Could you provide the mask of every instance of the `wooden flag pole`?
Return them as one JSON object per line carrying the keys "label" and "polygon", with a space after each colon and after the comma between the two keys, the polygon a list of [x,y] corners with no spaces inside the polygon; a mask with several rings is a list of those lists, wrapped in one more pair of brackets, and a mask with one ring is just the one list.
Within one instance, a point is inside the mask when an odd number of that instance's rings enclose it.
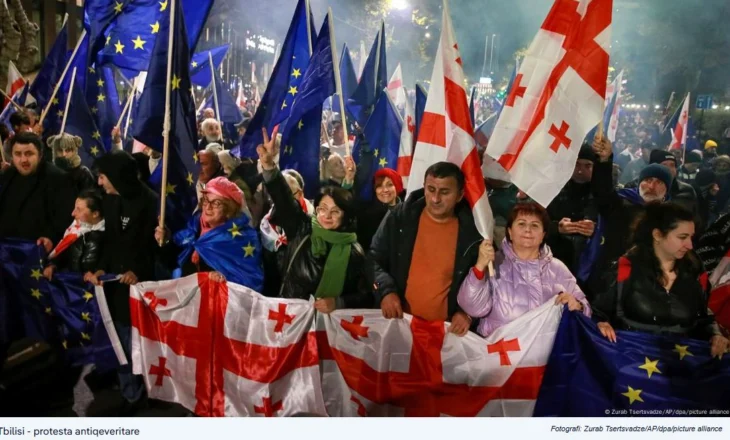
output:
{"label": "wooden flag pole", "polygon": [[[132,116],[131,112],[136,98],[136,92],[132,94],[131,98],[130,109],[127,114],[127,119],[126,117],[125,125],[124,138],[126,139],[128,135],[128,130],[131,122]],[[134,90],[136,91],[136,84],[135,82]]]}
{"label": "wooden flag pole", "polygon": [[330,40],[335,78],[336,90],[340,104],[342,124],[344,132],[346,151],[346,156],[350,156],[350,149],[348,132],[348,128],[346,120],[346,114],[339,66],[339,57],[337,52],[337,48],[334,30],[333,16],[331,6],[328,10],[328,19],[330,35]]}
{"label": "wooden flag pole", "polygon": [[211,84],[213,91],[214,102],[216,113],[216,118],[220,127],[221,124],[221,119],[218,100],[217,89],[215,82],[215,71],[213,63],[212,56],[211,52],[209,50],[209,62],[211,73]]}
{"label": "wooden flag pole", "polygon": [[125,115],[130,108],[132,99],[133,99],[135,93],[135,89],[133,85],[133,87],[131,90],[130,96],[128,97],[124,107],[117,122],[115,126],[116,129],[119,129],[123,120]]}
{"label": "wooden flag pole", "polygon": [[69,109],[72,98],[73,93],[75,84],[76,71],[76,67],[73,68],[72,75],[69,90],[68,96],[66,102],[65,109],[61,126],[60,135],[64,135],[66,123]]}
{"label": "wooden flag pole", "polygon": [[42,126],[44,120],[57,94],[70,67],[73,62],[82,42],[86,35],[86,30],[84,29],[82,33],[72,54],[65,67],[57,84],[56,85],[49,101],[44,109],[38,122]]}
{"label": "wooden flag pole", "polygon": [[[168,171],[171,116],[171,111],[170,107],[171,97],[172,65],[173,60],[174,38],[176,7],[177,0],[170,0],[171,6],[170,10],[169,37],[166,83],[165,110],[163,129],[163,146],[162,165],[161,190],[161,196],[160,200],[161,204],[159,222],[159,226],[164,230],[165,224],[166,206]],[[162,239],[158,245],[163,246]]]}
{"label": "wooden flag pole", "polygon": [[3,94],[1,95],[7,99],[8,99],[9,103],[13,105],[17,110],[22,111],[23,109],[23,107],[16,103],[11,97],[6,94],[4,90],[0,89],[0,93]]}
{"label": "wooden flag pole", "polygon": [[[313,50],[312,45],[311,27],[310,16],[311,12],[310,5],[310,0],[305,0],[306,13],[306,21],[307,37],[308,47],[310,58]],[[274,58],[276,63],[277,56],[275,49]]]}

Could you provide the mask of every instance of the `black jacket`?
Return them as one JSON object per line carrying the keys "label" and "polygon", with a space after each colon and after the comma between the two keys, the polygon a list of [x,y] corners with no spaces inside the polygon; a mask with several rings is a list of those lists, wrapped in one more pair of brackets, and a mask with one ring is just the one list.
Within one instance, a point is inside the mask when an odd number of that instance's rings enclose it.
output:
{"label": "black jacket", "polygon": [[54,259],[50,262],[60,270],[74,272],[95,272],[101,268],[101,264],[103,249],[104,231],[92,231],[83,235],[78,239],[68,248]]}
{"label": "black jacket", "polygon": [[68,173],[70,177],[73,182],[77,192],[81,193],[80,192],[86,189],[93,189],[97,187],[96,179],[90,170],[82,165],[69,171]]}
{"label": "black jacket", "polygon": [[74,208],[76,191],[69,176],[51,163],[42,160],[39,164],[36,174],[29,176],[21,176],[15,168],[10,168],[0,176],[0,238],[11,237],[32,240],[36,240],[41,237],[50,238],[55,245],[63,236],[65,230],[72,221],[71,214]]}
{"label": "black jacket", "polygon": [[[264,172],[265,185],[277,211],[277,224],[282,227],[287,237],[288,245],[280,249],[277,254],[278,267],[282,280],[281,297],[307,299],[314,294],[319,284],[327,257],[316,257],[312,255],[310,238],[312,231],[311,218],[301,208],[295,200],[287,183],[280,171],[277,169],[272,172]],[[365,269],[365,254],[360,245],[356,243],[352,247],[351,253],[342,294],[337,300],[337,308],[370,308],[373,304],[369,286],[364,275]]]}
{"label": "black jacket", "polygon": [[[376,305],[380,304],[382,298],[391,293],[397,293],[404,306],[406,302],[405,295],[413,252],[418,232],[419,219],[426,205],[423,189],[411,193],[405,203],[388,213],[374,236],[368,256],[368,276],[375,289]],[[471,268],[477,261],[479,245],[483,239],[476,228],[472,212],[466,201],[462,200],[456,207],[456,214],[459,224],[456,253],[452,282],[448,297],[448,319],[456,312],[461,310],[457,303],[457,297],[460,286]]]}
{"label": "black jacket", "polygon": [[[672,183],[671,187],[669,191],[670,201],[674,202],[678,204],[693,213],[696,219],[699,219],[699,211],[697,195],[692,185],[684,182],[682,182],[675,178]],[[638,180],[634,180],[623,186],[626,188],[635,188],[639,186]]]}
{"label": "black jacket", "polygon": [[623,256],[604,274],[605,285],[603,291],[592,304],[595,318],[600,321],[608,321],[617,330],[641,331],[656,334],[673,334],[679,336],[707,340],[716,333],[713,316],[708,316],[708,291],[707,274],[700,269],[700,263],[694,270],[680,270],[669,292],[658,282],[652,272],[638,263],[634,263],[632,257]]}

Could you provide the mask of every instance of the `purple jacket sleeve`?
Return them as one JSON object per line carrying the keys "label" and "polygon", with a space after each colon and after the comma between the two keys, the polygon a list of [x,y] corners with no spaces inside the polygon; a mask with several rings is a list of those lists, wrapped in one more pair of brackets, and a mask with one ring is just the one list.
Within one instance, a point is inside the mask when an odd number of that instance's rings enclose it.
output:
{"label": "purple jacket sleeve", "polygon": [[493,301],[491,284],[488,277],[482,280],[478,280],[472,268],[460,287],[457,299],[459,305],[465,313],[474,318],[481,318],[491,313]]}
{"label": "purple jacket sleeve", "polygon": [[570,294],[583,305],[583,312],[586,317],[591,317],[592,311],[587,299],[585,295],[577,284],[576,280],[565,264],[555,259],[551,263],[554,267],[556,278],[556,287],[558,287],[558,293],[561,291]]}

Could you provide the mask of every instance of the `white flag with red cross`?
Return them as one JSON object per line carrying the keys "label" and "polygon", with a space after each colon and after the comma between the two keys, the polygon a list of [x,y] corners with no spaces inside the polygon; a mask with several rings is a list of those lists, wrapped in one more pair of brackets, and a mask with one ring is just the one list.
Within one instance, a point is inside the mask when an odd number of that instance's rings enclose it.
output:
{"label": "white flag with red cross", "polygon": [[402,73],[401,64],[399,63],[391,77],[387,86],[387,90],[390,97],[399,112],[402,112],[407,100],[406,93],[402,77]]}
{"label": "white flag with red cross", "polygon": [[531,44],[517,74],[487,148],[487,154],[498,161],[512,176],[512,182],[541,205],[547,206],[571,177],[583,140],[589,131],[597,125],[602,116],[609,63],[609,47],[611,42],[612,0],[555,0],[553,6]]}
{"label": "white flag with red cross", "polygon": [[436,54],[430,87],[420,128],[408,186],[408,193],[423,188],[424,176],[428,167],[438,162],[447,161],[458,165],[464,174],[466,182],[464,195],[472,209],[478,231],[485,237],[492,237],[494,222],[481,170],[476,146],[473,136],[473,129],[464,81],[462,61],[451,21],[448,2],[444,0],[440,42]]}
{"label": "white flag with red cross", "polygon": [[402,319],[385,319],[379,310],[340,310],[328,315],[318,315],[318,341],[321,363],[323,391],[329,416],[451,416],[462,417],[485,416],[531,416],[561,318],[562,308],[551,301],[531,311],[496,331],[485,339],[471,333],[461,338],[447,332],[449,324],[442,322],[429,322],[407,315]]}
{"label": "white flag with red cross", "polygon": [[689,107],[690,95],[688,92],[683,102],[681,111],[678,118],[676,126],[671,130],[672,137],[672,141],[670,145],[670,150],[680,149],[686,145],[688,120],[689,116]]}
{"label": "white flag with red cross", "polygon": [[321,390],[319,363],[314,325],[314,309],[311,301],[268,298],[237,284],[211,282],[206,272],[176,280],[138,284],[130,289],[130,300],[132,324],[132,360],[134,374],[144,375],[149,397],[177,403],[201,416],[288,416],[299,413],[326,415]]}
{"label": "white flag with red cross", "polygon": [[[6,97],[14,97],[17,92],[21,90],[24,86],[26,82],[22,75],[12,61],[8,61],[8,65],[7,82],[5,90],[6,96],[4,103],[5,107],[11,100]],[[23,105],[26,103],[19,103],[15,102],[19,105]]]}
{"label": "white flag with red cross", "polygon": [[405,99],[404,116],[400,138],[400,144],[397,165],[397,171],[403,179],[403,185],[407,188],[412,166],[414,141],[415,123],[415,113],[413,107],[409,101]]}

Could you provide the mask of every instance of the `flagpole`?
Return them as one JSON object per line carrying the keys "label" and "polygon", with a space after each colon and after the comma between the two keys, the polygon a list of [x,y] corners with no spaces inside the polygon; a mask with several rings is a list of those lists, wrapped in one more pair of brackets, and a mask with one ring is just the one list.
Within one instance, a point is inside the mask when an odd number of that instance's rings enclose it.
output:
{"label": "flagpole", "polygon": [[378,33],[375,63],[375,74],[374,78],[375,84],[375,99],[377,100],[378,95],[380,91],[377,88],[379,73],[379,66],[380,50],[382,42],[382,37],[383,25],[381,22],[381,27]]}
{"label": "flagpole", "polygon": [[64,135],[67,118],[68,113],[75,84],[76,71],[76,67],[73,68],[72,75],[69,90],[68,96],[66,101],[64,113],[60,133],[60,135]]}
{"label": "flagpole", "polygon": [[[171,116],[171,92],[172,70],[174,42],[174,36],[176,9],[177,0],[170,0],[171,4],[169,27],[169,41],[166,80],[165,113],[163,127],[163,151],[162,160],[161,195],[160,201],[161,205],[160,210],[159,226],[164,229],[165,222],[166,206],[168,171]],[[162,246],[162,240],[159,245]]]}
{"label": "flagpole", "polygon": [[15,106],[17,110],[21,110],[24,108],[23,107],[19,105],[9,96],[1,89],[0,88],[0,92],[4,98],[5,97],[9,102],[9,103]]}
{"label": "flagpole", "polygon": [[335,78],[336,90],[340,104],[342,123],[344,132],[346,151],[346,156],[350,156],[350,148],[344,101],[341,79],[340,75],[339,60],[334,30],[334,24],[331,6],[328,9],[328,19],[330,35],[330,43],[332,54],[333,66],[335,73]]}
{"label": "flagpole", "polygon": [[[312,45],[311,27],[310,16],[311,12],[310,5],[310,0],[305,0],[306,14],[306,19],[307,39],[309,52],[310,58],[313,50]],[[274,57],[276,60],[276,49],[275,51]]]}
{"label": "flagpole", "polygon": [[213,91],[214,102],[216,113],[216,118],[220,126],[221,123],[221,119],[218,100],[217,89],[215,81],[215,70],[213,64],[212,55],[209,50],[209,62],[211,73],[211,84]]}
{"label": "flagpole", "polygon": [[73,62],[82,42],[86,35],[86,30],[84,29],[65,67],[57,84],[56,85],[49,101],[44,109],[38,122],[41,126],[58,92],[68,70]]}
{"label": "flagpole", "polygon": [[125,123],[124,138],[126,139],[128,135],[128,131],[132,116],[131,113],[134,103],[134,101],[136,97],[136,83],[133,89],[135,93],[132,94],[130,104],[130,108],[127,114],[126,122]]}
{"label": "flagpole", "polygon": [[135,92],[135,88],[133,87],[131,91],[130,96],[128,97],[117,123],[116,122],[115,128],[118,129],[121,127],[121,124],[128,109],[130,108],[131,102],[134,96]]}

